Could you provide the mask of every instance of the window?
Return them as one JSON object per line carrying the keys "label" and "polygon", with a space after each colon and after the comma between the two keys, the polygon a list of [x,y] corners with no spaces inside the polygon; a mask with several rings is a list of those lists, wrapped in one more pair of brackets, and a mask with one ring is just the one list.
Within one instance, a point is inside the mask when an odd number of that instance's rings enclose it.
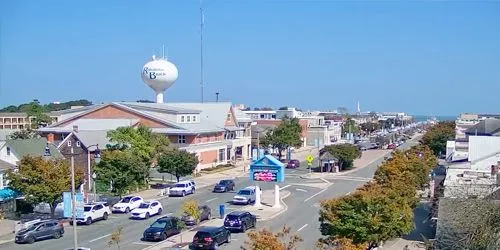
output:
{"label": "window", "polygon": [[73,146],[72,145],[71,140],[68,140],[67,145],[69,147]]}
{"label": "window", "polygon": [[179,144],[183,144],[186,143],[186,139],[185,135],[178,135],[178,142]]}
{"label": "window", "polygon": [[76,144],[77,147],[80,147],[81,146],[80,141],[77,141]]}
{"label": "window", "polygon": [[191,122],[191,116],[186,116],[186,122],[189,123]]}
{"label": "window", "polygon": [[184,123],[185,117],[186,116],[181,116],[180,122],[183,123]]}
{"label": "window", "polygon": [[231,113],[227,114],[227,119],[228,121],[231,120],[231,114],[229,114]]}
{"label": "window", "polygon": [[196,116],[193,116],[192,119],[193,122],[196,122],[197,118],[196,120]]}
{"label": "window", "polygon": [[224,161],[225,151],[225,149],[219,149],[219,162],[220,162]]}
{"label": "window", "polygon": [[8,147],[6,148],[7,154],[7,156],[10,156],[11,155],[11,151],[10,147]]}
{"label": "window", "polygon": [[263,119],[265,118],[265,115],[264,114],[260,114],[260,118]]}

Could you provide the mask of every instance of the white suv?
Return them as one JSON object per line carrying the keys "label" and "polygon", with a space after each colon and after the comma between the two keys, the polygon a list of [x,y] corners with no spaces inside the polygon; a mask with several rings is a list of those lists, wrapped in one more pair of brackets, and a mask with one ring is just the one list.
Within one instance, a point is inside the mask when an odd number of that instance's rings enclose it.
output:
{"label": "white suv", "polygon": [[138,207],[143,202],[143,198],[139,196],[124,196],[119,202],[114,205],[113,204],[112,211],[114,213],[118,212],[121,213],[128,213],[132,210]]}
{"label": "white suv", "polygon": [[194,181],[181,181],[177,183],[174,186],[169,189],[169,196],[184,196],[188,194],[194,194],[196,189]]}
{"label": "white suv", "polygon": [[96,203],[84,204],[84,209],[83,218],[76,218],[78,224],[79,223],[84,223],[88,225],[89,225],[95,221],[100,220],[107,220],[108,216],[111,212],[107,203],[99,202]]}

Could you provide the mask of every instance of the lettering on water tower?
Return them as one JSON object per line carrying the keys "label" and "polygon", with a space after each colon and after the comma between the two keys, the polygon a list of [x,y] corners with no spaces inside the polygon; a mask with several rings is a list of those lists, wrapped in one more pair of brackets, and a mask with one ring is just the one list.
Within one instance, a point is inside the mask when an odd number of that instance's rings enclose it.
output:
{"label": "lettering on water tower", "polygon": [[156,68],[144,67],[143,72],[143,74],[153,80],[157,78],[159,76],[165,76],[166,74],[165,70],[161,68]]}

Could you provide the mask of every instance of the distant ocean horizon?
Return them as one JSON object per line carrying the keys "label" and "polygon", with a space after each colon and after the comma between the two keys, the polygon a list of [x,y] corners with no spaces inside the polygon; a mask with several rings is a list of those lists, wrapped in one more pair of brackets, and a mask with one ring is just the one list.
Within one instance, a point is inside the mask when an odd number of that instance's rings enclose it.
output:
{"label": "distant ocean horizon", "polygon": [[422,121],[426,121],[430,119],[434,119],[434,118],[438,120],[439,121],[452,121],[456,120],[458,116],[441,116],[423,115],[416,115],[412,117],[414,117],[415,121],[419,122]]}

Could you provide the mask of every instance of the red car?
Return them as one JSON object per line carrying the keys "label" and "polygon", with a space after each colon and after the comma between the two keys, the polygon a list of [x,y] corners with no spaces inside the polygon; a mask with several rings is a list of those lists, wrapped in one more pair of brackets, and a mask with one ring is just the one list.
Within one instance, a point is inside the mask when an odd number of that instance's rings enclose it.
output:
{"label": "red car", "polygon": [[290,160],[287,165],[286,168],[290,168],[292,169],[300,167],[300,161],[295,159],[291,160]]}
{"label": "red car", "polygon": [[392,143],[388,145],[387,149],[396,149],[397,147],[397,145],[393,143]]}

